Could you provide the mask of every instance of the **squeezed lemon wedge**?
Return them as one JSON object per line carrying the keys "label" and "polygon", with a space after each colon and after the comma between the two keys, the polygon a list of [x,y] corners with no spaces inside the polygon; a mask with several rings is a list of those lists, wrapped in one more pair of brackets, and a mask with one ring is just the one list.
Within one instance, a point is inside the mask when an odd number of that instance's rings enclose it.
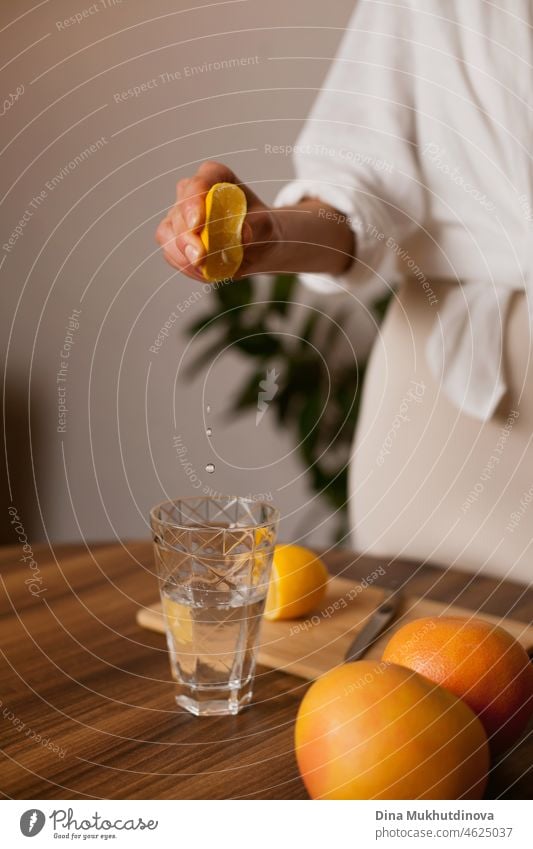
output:
{"label": "squeezed lemon wedge", "polygon": [[205,224],[200,236],[207,255],[201,267],[202,274],[210,283],[233,277],[242,263],[243,255],[241,232],[247,209],[246,196],[240,187],[232,183],[223,182],[214,184],[206,195],[205,208]]}

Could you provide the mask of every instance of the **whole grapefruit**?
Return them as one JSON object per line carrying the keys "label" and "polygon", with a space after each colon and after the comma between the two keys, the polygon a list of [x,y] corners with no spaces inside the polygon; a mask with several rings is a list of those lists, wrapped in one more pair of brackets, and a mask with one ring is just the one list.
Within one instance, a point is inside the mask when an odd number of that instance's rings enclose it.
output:
{"label": "whole grapefruit", "polygon": [[489,763],[488,746],[483,726],[467,705],[445,689],[433,684],[426,678],[401,666],[364,660],[336,667],[312,684],[300,705],[295,726],[295,748],[298,767],[310,796],[314,799],[481,799],[485,787]]}
{"label": "whole grapefruit", "polygon": [[521,736],[533,711],[533,668],[525,649],[504,629],[479,618],[466,619],[455,617],[429,617],[408,622],[394,634],[384,650],[383,661],[402,665],[416,671],[464,700],[479,717],[485,728],[491,747],[496,752],[504,751]]}

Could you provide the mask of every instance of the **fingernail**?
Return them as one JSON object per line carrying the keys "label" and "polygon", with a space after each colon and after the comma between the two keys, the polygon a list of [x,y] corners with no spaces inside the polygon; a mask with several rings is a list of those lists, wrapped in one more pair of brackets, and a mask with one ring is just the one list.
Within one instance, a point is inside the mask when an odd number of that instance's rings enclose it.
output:
{"label": "fingernail", "polygon": [[188,210],[186,214],[186,218],[187,224],[190,229],[194,229],[198,225],[199,221],[199,214],[197,209],[193,207]]}
{"label": "fingernail", "polygon": [[199,258],[200,254],[198,249],[192,245],[187,245],[185,248],[185,254],[191,264],[196,264]]}

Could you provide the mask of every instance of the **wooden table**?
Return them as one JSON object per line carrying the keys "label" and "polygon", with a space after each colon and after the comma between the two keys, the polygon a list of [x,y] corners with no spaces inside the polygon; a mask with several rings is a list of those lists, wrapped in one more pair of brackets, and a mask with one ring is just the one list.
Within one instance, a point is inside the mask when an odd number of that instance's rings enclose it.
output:
{"label": "wooden table", "polygon": [[[31,595],[25,582],[29,572],[19,546],[0,549],[2,577],[1,631],[0,748],[2,752],[0,790],[5,797],[21,799],[58,798],[263,798],[307,798],[295,765],[292,742],[294,716],[307,684],[300,679],[266,669],[258,669],[255,704],[237,717],[198,719],[175,710],[167,656],[161,636],[140,629],[134,620],[137,607],[154,602],[158,590],[152,571],[151,545],[145,541],[117,545],[83,546],[35,547],[34,554],[42,579],[40,596]],[[431,567],[395,562],[380,581],[385,586],[398,574],[408,580],[409,591],[530,622],[533,611],[533,591],[514,584]],[[533,788],[533,740],[533,735],[492,769],[489,797],[530,798]],[[377,563],[339,549],[325,557],[331,570],[358,578],[369,574]]]}

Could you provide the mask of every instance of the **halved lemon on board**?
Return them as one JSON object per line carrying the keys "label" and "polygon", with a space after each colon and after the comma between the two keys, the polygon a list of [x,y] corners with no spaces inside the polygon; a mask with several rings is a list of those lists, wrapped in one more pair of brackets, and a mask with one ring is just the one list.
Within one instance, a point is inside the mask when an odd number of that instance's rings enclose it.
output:
{"label": "halved lemon on board", "polygon": [[232,183],[222,182],[213,185],[207,194],[205,204],[205,224],[200,236],[207,255],[201,267],[202,273],[206,280],[213,282],[233,277],[242,263],[243,255],[241,232],[247,209],[246,196],[240,187]]}
{"label": "halved lemon on board", "polygon": [[280,544],[275,547],[271,575],[264,614],[265,618],[272,621],[277,620],[298,618],[306,615],[316,609],[324,601],[329,575],[326,566],[318,556],[308,549],[299,545]]}

